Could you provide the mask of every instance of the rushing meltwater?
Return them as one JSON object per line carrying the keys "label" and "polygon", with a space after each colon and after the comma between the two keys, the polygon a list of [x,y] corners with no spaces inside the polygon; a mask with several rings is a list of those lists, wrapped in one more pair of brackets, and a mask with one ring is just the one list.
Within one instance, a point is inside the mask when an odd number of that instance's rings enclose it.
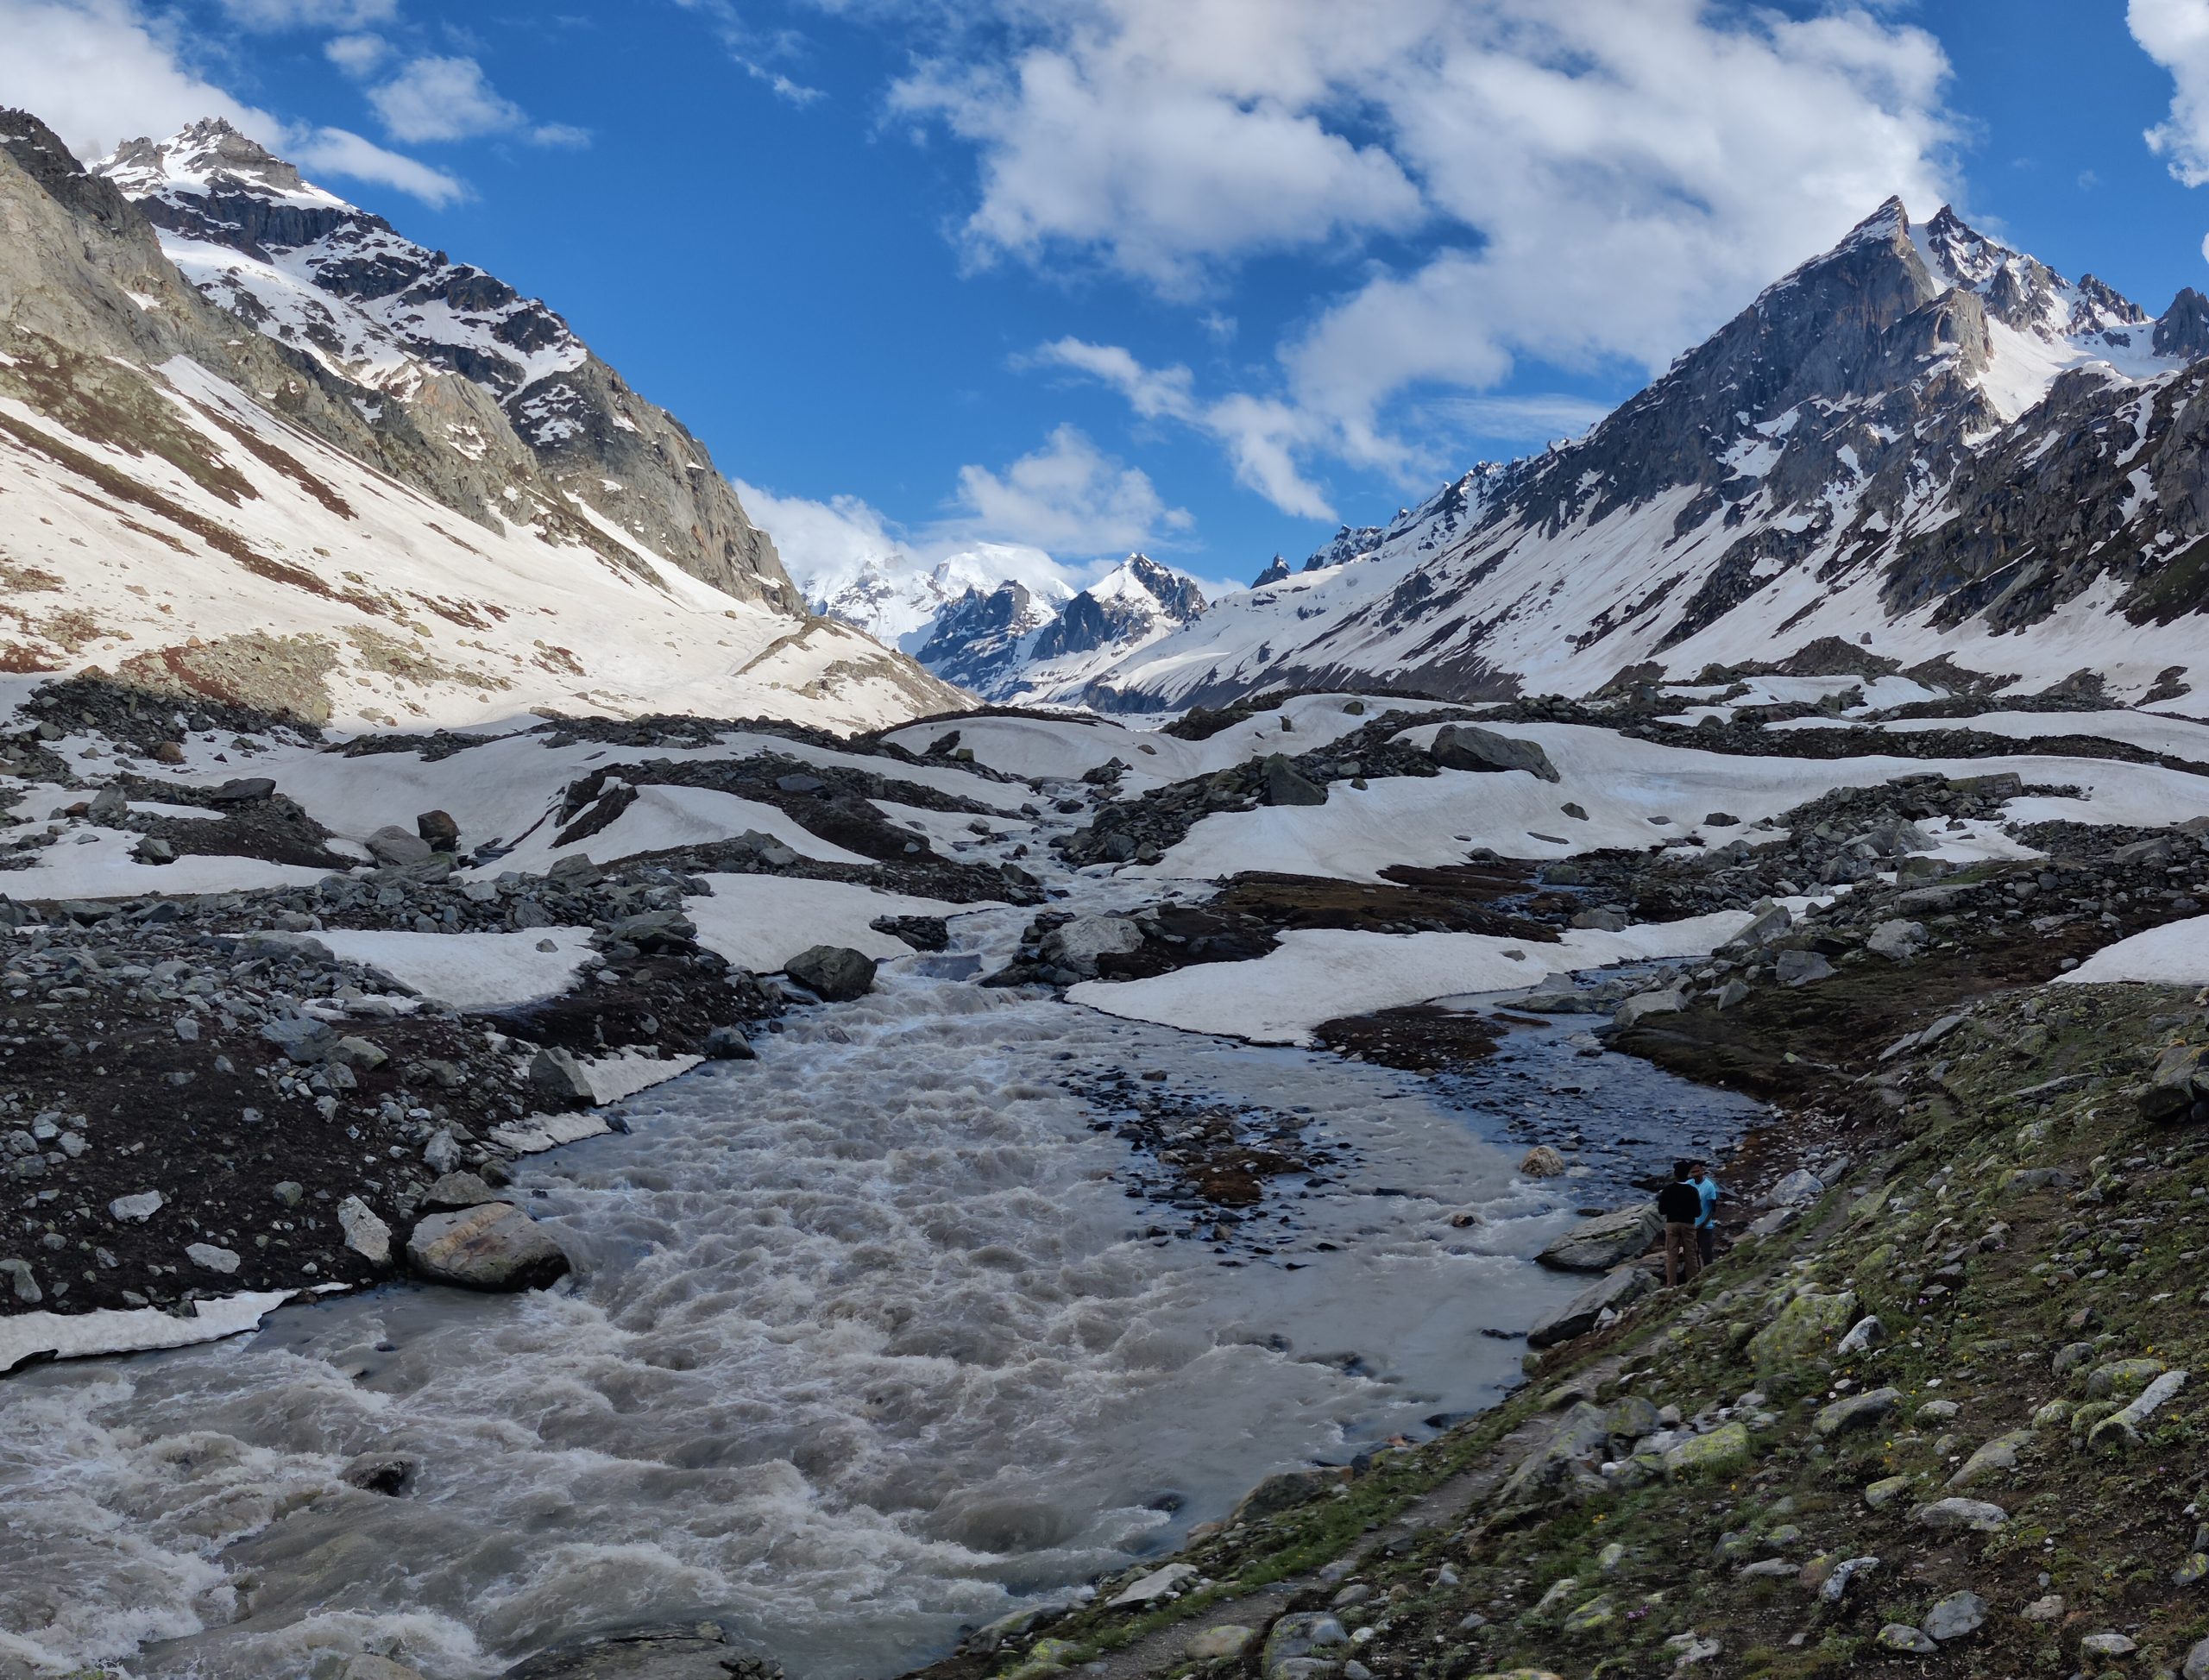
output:
{"label": "rushing meltwater", "polygon": [[[402,1287],[280,1312],[258,1334],[194,1350],[26,1372],[0,1390],[0,1675],[104,1663],[135,1677],[298,1677],[336,1667],[335,1652],[383,1649],[438,1680],[492,1675],[545,1644],[629,1624],[707,1615],[809,1677],[886,1676],[945,1650],[966,1627],[1165,1547],[1275,1469],[1334,1461],[1490,1401],[1517,1376],[1523,1328],[1578,1286],[1526,1260],[1584,1201],[1610,1202],[1678,1136],[1738,1132],[1753,1110],[1615,1057],[1579,1060],[1558,1032],[1526,1033],[1446,1102],[1420,1079],[1295,1049],[1253,1049],[941,976],[959,963],[918,957],[892,966],[861,1003],[796,1014],[753,1063],[709,1068],[632,1100],[628,1130],[527,1164],[519,1186],[576,1258],[578,1277],[552,1293],[510,1299]],[[1125,1069],[1172,1098],[1299,1116],[1327,1168],[1276,1180],[1233,1245],[1211,1241],[1201,1215],[1131,1195],[1136,1162],[1086,1091]],[[1593,1176],[1532,1186],[1514,1176],[1527,1113],[1659,1145],[1602,1155]],[[355,1489],[339,1470],[365,1452],[404,1453],[419,1464],[403,1497]],[[963,945],[1000,944],[1021,918],[991,912],[954,924]]]}

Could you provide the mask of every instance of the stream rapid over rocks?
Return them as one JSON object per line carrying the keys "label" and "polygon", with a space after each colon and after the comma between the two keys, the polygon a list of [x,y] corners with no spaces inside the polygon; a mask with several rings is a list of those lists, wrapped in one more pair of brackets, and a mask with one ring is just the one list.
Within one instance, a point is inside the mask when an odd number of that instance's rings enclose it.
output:
{"label": "stream rapid over rocks", "polygon": [[[0,1391],[0,1676],[102,1662],[135,1677],[318,1677],[345,1651],[383,1650],[439,1680],[490,1675],[556,1640],[702,1614],[810,1680],[890,1675],[948,1648],[960,1630],[1171,1545],[1274,1469],[1356,1454],[1489,1403],[1517,1379],[1523,1329],[1586,1280],[1540,1271],[1528,1259],[1583,1205],[1612,1205],[1681,1142],[1733,1138],[1761,1111],[1618,1056],[1580,1057],[1560,1029],[1516,1033],[1491,1062],[1442,1083],[1300,1049],[1262,1048],[1112,1019],[1037,993],[984,989],[956,977],[1016,942],[1027,912],[987,909],[953,921],[952,953],[891,962],[870,997],[792,1015],[752,1064],[718,1064],[631,1099],[627,1128],[527,1162],[518,1186],[576,1259],[578,1276],[548,1293],[499,1298],[400,1286],[280,1312],[256,1334],[192,1350],[25,1371]],[[1228,1243],[1211,1240],[1203,1211],[1161,1206],[1133,1187],[1138,1160],[1085,1095],[1128,1069],[1177,1098],[1306,1116],[1318,1171],[1274,1179]],[[1514,1176],[1526,1142],[1577,1129],[1589,1141],[1585,1175],[1532,1184]],[[353,1488],[339,1472],[365,1452],[415,1461],[400,1497]]]}

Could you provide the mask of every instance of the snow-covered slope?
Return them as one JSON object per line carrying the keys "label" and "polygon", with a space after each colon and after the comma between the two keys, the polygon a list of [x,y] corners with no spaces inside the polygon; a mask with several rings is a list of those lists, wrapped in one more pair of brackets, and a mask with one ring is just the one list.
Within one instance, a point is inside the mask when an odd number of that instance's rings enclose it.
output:
{"label": "snow-covered slope", "polygon": [[1626,673],[1686,675],[1845,643],[1869,670],[1940,664],[2036,689],[2088,670],[2124,697],[2168,694],[2209,658],[2200,610],[2209,579],[2209,485],[2202,463],[2209,301],[2187,291],[2157,321],[2091,276],[2072,282],[1942,211],[1919,227],[1891,200],[1827,253],[1797,269],[1583,437],[1504,467],[1483,467],[1385,529],[1346,530],[1303,571],[1269,567],[1261,586],[1089,676],[1093,701],[1141,709],[1215,701],[1271,683],[1389,683],[1455,696],[1600,689]]}
{"label": "snow-covered slope", "polygon": [[[524,297],[496,277],[406,239],[385,221],[303,179],[297,170],[217,119],[195,123],[166,140],[135,139],[95,166],[156,226],[167,257],[207,297],[272,339],[307,354],[336,375],[419,410],[428,433],[469,460],[522,456],[559,488],[671,563],[726,592],[796,609],[802,604],[767,537],[754,527],[702,445],[666,412],[636,394],[543,301]],[[433,379],[441,371],[481,392],[490,402],[452,403],[453,381]]]}
{"label": "snow-covered slope", "polygon": [[418,362],[406,402],[348,377],[305,346],[242,331],[170,263],[148,223],[110,181],[86,173],[35,118],[0,113],[0,670],[27,674],[97,670],[156,697],[228,702],[337,725],[460,724],[549,707],[570,712],[768,714],[850,727],[895,720],[959,703],[954,691],[852,629],[788,610],[782,588],[720,589],[563,484],[518,443],[469,456],[440,428],[455,415],[504,428],[498,404],[473,380]]}

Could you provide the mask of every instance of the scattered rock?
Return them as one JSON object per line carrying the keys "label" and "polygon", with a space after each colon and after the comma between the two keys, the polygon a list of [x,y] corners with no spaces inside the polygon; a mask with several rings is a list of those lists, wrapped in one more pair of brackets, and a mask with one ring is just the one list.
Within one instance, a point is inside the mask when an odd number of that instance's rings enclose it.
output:
{"label": "scattered rock", "polygon": [[357,1196],[349,1196],[340,1202],[335,1213],[347,1249],[357,1254],[374,1266],[382,1267],[391,1262],[393,1234],[389,1226]]}

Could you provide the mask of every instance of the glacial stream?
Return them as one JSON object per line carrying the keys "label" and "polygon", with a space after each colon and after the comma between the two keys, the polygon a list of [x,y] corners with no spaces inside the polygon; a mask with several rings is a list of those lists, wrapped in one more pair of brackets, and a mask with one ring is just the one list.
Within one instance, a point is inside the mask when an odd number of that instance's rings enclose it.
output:
{"label": "glacial stream", "polygon": [[[714,1066],[631,1100],[629,1129],[527,1162],[519,1183],[576,1257],[579,1278],[553,1293],[501,1299],[400,1287],[281,1311],[255,1335],[168,1354],[42,1368],[0,1386],[0,1677],[107,1662],[135,1677],[299,1677],[333,1671],[335,1651],[382,1650],[441,1680],[488,1676],[548,1643],[631,1624],[710,1615],[808,1680],[888,1676],[947,1649],[962,1628],[1173,1544],[1274,1469],[1354,1455],[1489,1403],[1516,1379],[1525,1326],[1579,1286],[1527,1261],[1581,1206],[1611,1205],[1678,1143],[1736,1136],[1759,1111],[1616,1056],[1579,1056],[1564,1026],[1516,1034],[1482,1071],[1448,1085],[1301,1050],[1251,1048],[969,984],[956,957],[901,959],[859,1004],[796,1013],[754,1063]],[[1269,1255],[1219,1251],[1180,1212],[1128,1194],[1136,1159],[1081,1090],[1117,1068],[1164,1075],[1147,1088],[1225,1106],[1307,1112],[1312,1137],[1337,1153],[1317,1182],[1278,1180],[1254,1224]],[[419,1459],[410,1492],[391,1499],[343,1484],[339,1467],[368,1450]],[[1528,1185],[1513,1172],[1527,1143],[1581,1131],[1583,1176]],[[1002,952],[1026,913],[987,911],[954,922],[954,950]]]}

